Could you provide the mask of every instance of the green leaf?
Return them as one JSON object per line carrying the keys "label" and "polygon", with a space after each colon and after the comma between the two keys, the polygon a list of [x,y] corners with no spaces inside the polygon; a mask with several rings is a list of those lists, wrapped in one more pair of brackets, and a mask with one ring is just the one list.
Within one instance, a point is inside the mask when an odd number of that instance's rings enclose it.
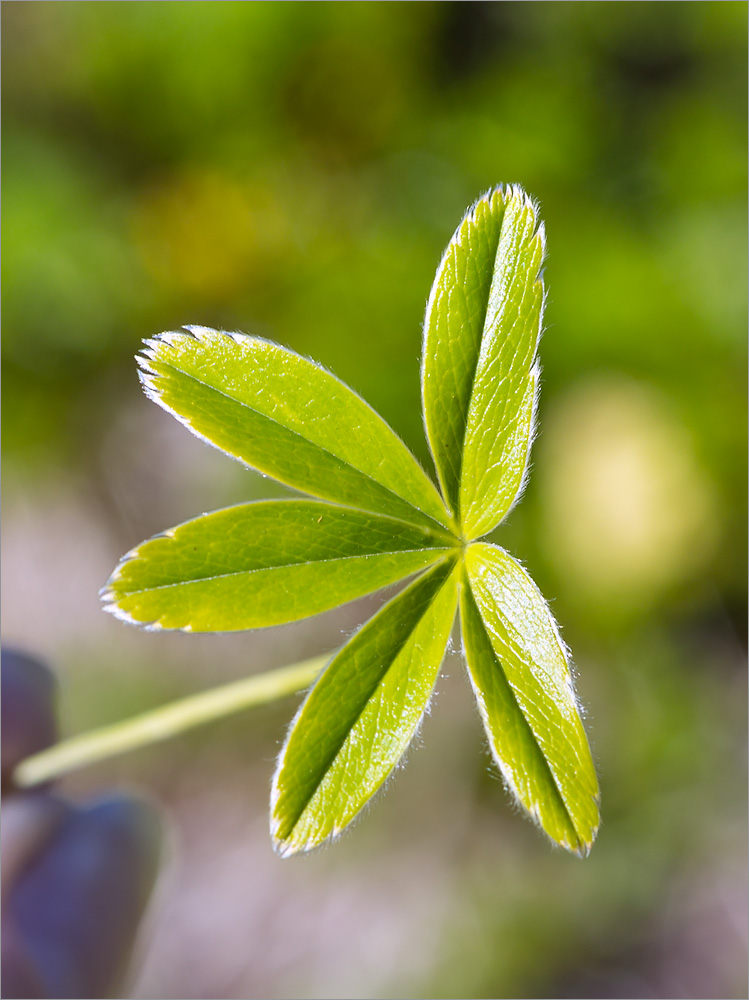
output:
{"label": "green leaf", "polygon": [[544,300],[543,284],[539,277],[545,244],[545,234],[532,201],[518,187],[508,191],[482,337],[482,343],[474,378],[464,440],[459,503],[461,524],[466,538],[476,538],[490,531],[504,518],[518,498],[523,488],[532,442],[539,368],[536,359]]}
{"label": "green leaf", "polygon": [[418,523],[449,525],[449,518],[435,487],[408,449],[376,412],[347,386],[317,364],[271,342],[239,334],[232,334],[191,326],[184,331],[166,333],[146,342],[147,346],[139,360],[142,380],[147,394],[197,435],[240,461],[299,490],[324,499]]}
{"label": "green leaf", "polygon": [[[151,339],[139,360],[145,392],[198,436],[247,465],[318,498],[253,503],[205,515],[149,540],[126,556],[102,593],[109,612],[147,628],[219,631],[263,627],[308,617],[416,574],[416,579],[365,625],[332,660],[297,713],[279,759],[271,796],[271,824],[275,847],[284,856],[308,850],[335,836],[351,822],[396,767],[420,723],[435,685],[459,600],[467,666],[491,748],[510,791],[553,840],[577,854],[588,853],[599,824],[597,779],[575,696],[567,654],[547,605],[530,577],[501,547],[473,541],[494,528],[516,502],[524,484],[533,434],[539,373],[537,353],[544,299],[541,271],[545,235],[530,198],[517,186],[495,189],[478,201],[457,229],[440,264],[427,308],[423,340],[422,393],[425,428],[445,500],[395,433],[360,397],[320,366],[266,340],[193,326]],[[201,699],[173,716],[180,723],[235,708],[234,692],[228,697]],[[114,733],[117,747],[154,729],[147,720]]]}
{"label": "green leaf", "polygon": [[278,763],[271,799],[272,834],[278,851],[285,856],[312,848],[339,833],[352,820],[390,774],[411,741],[431,697],[455,615],[457,600],[455,560],[446,559],[404,590],[363,627],[335,657],[305,701],[292,726]]}
{"label": "green leaf", "polygon": [[146,541],[123,559],[102,594],[107,609],[122,619],[156,629],[166,628],[193,631],[226,631],[270,626],[311,616],[381,588],[425,568],[445,555],[445,538],[419,526],[314,500],[282,500],[251,503],[207,514]]}
{"label": "green leaf", "polygon": [[465,216],[450,241],[438,268],[426,310],[422,356],[422,402],[427,435],[443,492],[453,510],[458,508],[462,450],[472,387],[478,359],[505,207],[503,189],[497,188],[479,200]]}
{"label": "green leaf", "polygon": [[475,542],[465,552],[465,567],[468,585],[462,588],[461,613],[464,647],[469,673],[493,753],[509,790],[552,839],[574,853],[585,855],[592,845],[599,824],[598,785],[588,743],[579,714],[566,652],[553,618],[536,585],[519,564],[498,546]]}
{"label": "green leaf", "polygon": [[439,266],[427,308],[422,363],[422,397],[427,433],[444,494],[460,522],[464,537],[473,539],[493,529],[509,511],[521,492],[527,467],[533,429],[538,368],[535,363],[543,303],[543,285],[538,276],[544,252],[544,234],[532,202],[519,187],[497,188],[478,201],[457,229]]}

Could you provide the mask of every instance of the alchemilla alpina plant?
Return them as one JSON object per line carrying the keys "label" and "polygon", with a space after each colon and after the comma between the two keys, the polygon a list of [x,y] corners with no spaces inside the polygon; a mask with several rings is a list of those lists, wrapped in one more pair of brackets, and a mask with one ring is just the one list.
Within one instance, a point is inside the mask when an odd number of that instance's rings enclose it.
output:
{"label": "alchemilla alpina plant", "polygon": [[533,201],[517,186],[496,188],[478,201],[460,223],[439,265],[425,314],[421,378],[424,423],[440,486],[435,485],[395,433],[363,399],[319,365],[265,339],[193,326],[154,337],[138,359],[145,392],[197,436],[251,467],[307,495],[296,499],[253,502],[197,517],[141,544],[120,562],[102,594],[108,612],[146,628],[209,632],[267,627],[308,617],[405,579],[410,582],[341,648],[314,683],[291,725],[276,768],[271,797],[271,828],[275,847],[284,856],[307,850],[337,835],[353,820],[394,769],[413,738],[432,695],[456,614],[460,615],[463,655],[493,755],[511,794],[553,841],[580,855],[587,853],[599,828],[598,785],[573,686],[567,653],[547,604],[525,569],[503,547],[480,540],[504,520],[524,489],[534,431],[539,377],[537,354],[544,302],[541,268],[546,237]]}

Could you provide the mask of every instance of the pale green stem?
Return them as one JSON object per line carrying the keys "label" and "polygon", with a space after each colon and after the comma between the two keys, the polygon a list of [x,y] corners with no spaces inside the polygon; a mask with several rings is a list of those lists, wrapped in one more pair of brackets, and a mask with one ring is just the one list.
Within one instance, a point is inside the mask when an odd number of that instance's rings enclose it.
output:
{"label": "pale green stem", "polygon": [[65,740],[22,761],[14,771],[13,780],[17,787],[30,787],[58,777],[65,773],[174,736],[189,729],[241,710],[270,702],[308,687],[317,677],[328,660],[329,656],[321,656],[287,667],[260,674],[173,702],[130,719]]}

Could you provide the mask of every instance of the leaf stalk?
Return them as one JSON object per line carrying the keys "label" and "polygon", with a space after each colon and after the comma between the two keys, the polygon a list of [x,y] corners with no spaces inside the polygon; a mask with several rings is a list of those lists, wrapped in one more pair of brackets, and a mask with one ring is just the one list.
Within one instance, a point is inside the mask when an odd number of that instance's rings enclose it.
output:
{"label": "leaf stalk", "polygon": [[13,772],[13,783],[20,788],[29,788],[57,778],[69,772],[172,737],[195,727],[246,709],[268,703],[307,688],[317,677],[330,658],[325,655],[227,684],[181,699],[134,717],[63,741],[22,761]]}

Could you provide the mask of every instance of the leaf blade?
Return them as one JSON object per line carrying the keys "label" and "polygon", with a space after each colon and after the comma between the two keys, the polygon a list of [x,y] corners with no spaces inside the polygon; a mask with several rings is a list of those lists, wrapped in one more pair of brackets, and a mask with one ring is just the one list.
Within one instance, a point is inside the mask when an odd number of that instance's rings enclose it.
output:
{"label": "leaf blade", "polygon": [[409,744],[426,709],[444,654],[457,604],[457,586],[453,560],[446,559],[414,582],[371,619],[335,657],[305,701],[292,725],[278,762],[271,798],[272,833],[276,849],[285,856],[310,849],[335,836],[350,823],[391,772]]}
{"label": "leaf blade", "polygon": [[443,493],[454,512],[458,510],[462,452],[471,393],[480,351],[487,304],[490,292],[505,205],[504,190],[497,187],[482,198],[468,211],[453,235],[438,267],[431,291],[425,314],[421,374],[422,406],[427,436]]}
{"label": "leaf blade", "polygon": [[436,536],[419,526],[314,500],[259,501],[226,509],[188,521],[141,544],[122,560],[102,593],[105,608],[122,619],[152,629],[180,629],[192,631],[227,631],[271,626],[308,617],[374,591],[426,568],[445,554],[444,536]]}
{"label": "leaf blade", "polygon": [[405,445],[375,411],[351,389],[320,366],[276,344],[258,338],[195,327],[150,339],[139,360],[145,393],[197,435],[238,460],[290,486],[323,499],[419,523],[449,525],[449,518],[436,488]]}
{"label": "leaf blade", "polygon": [[459,517],[465,538],[475,539],[491,531],[507,514],[519,498],[525,483],[534,428],[539,368],[537,358],[544,302],[544,289],[540,272],[545,250],[545,233],[535,205],[522,189],[514,187],[507,191],[495,264],[467,415],[463,444],[459,499]]}
{"label": "leaf blade", "polygon": [[599,825],[597,778],[574,692],[566,653],[549,610],[529,575],[504,550],[494,545],[475,543],[466,551],[465,564],[467,583],[461,594],[461,617],[467,666],[492,751],[510,791],[551,838],[573,853],[584,854],[590,849]]}

